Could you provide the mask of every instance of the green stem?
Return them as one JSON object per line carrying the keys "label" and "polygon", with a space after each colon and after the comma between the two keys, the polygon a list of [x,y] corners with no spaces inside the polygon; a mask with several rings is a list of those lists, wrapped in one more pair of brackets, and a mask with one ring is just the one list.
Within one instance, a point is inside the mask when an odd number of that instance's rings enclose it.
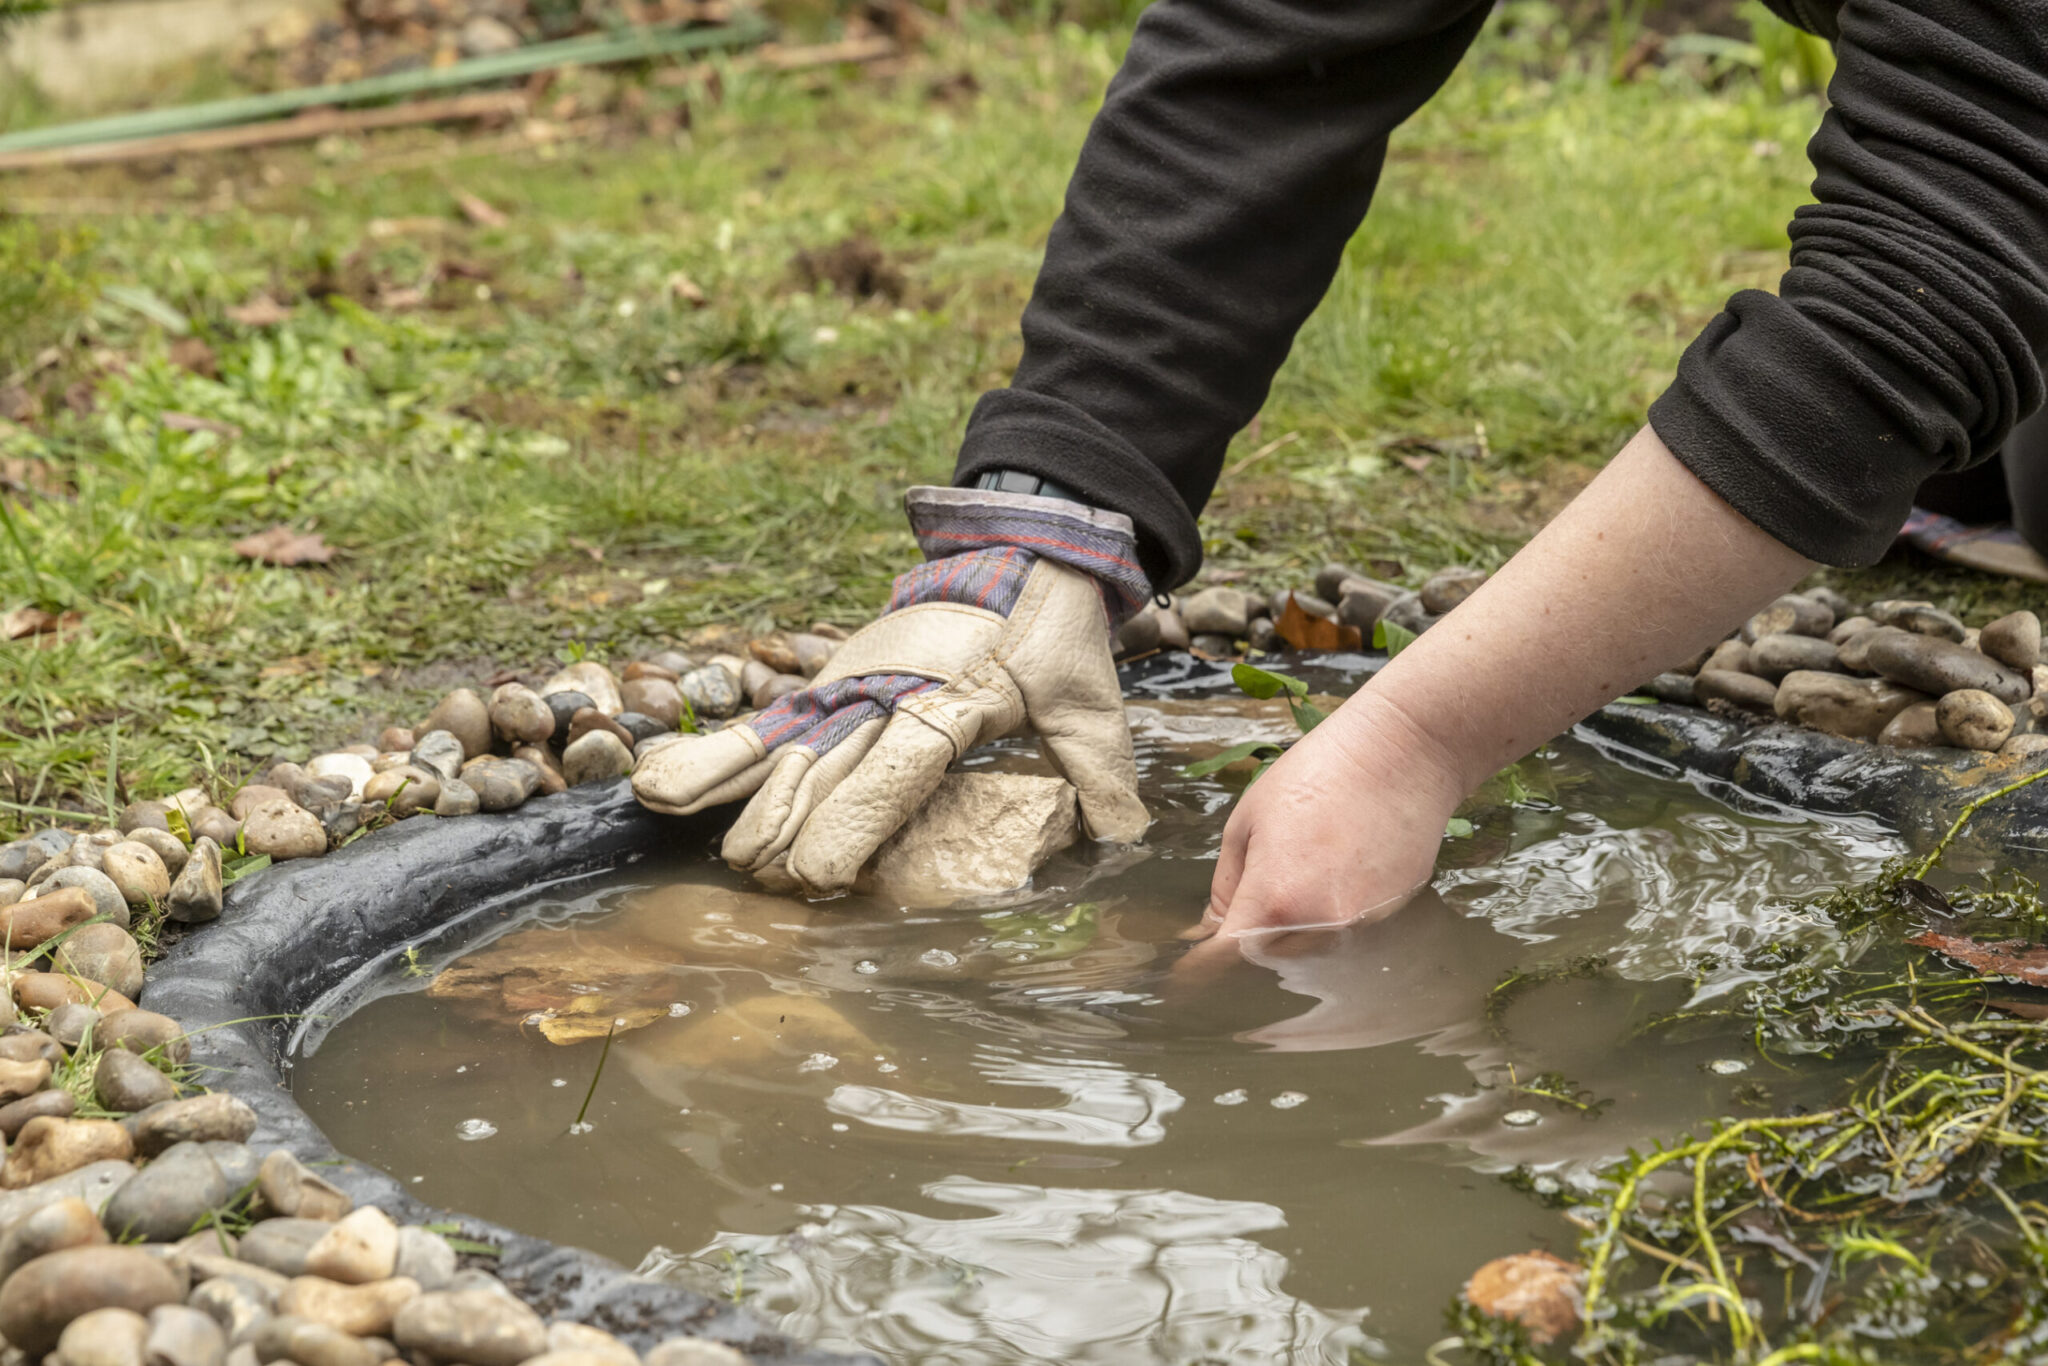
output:
{"label": "green stem", "polygon": [[1972,816],[1984,806],[2032,784],[2048,776],[2048,768],[2044,768],[2024,778],[1973,800],[1964,807],[1930,853],[1918,864],[1912,876],[1922,880],[1937,865],[1949,846]]}
{"label": "green stem", "polygon": [[588,1108],[603,1072],[612,1042],[618,1028],[619,1020],[615,1017],[608,1029],[598,1063],[575,1120],[572,1125],[572,1130],[583,1125]]}

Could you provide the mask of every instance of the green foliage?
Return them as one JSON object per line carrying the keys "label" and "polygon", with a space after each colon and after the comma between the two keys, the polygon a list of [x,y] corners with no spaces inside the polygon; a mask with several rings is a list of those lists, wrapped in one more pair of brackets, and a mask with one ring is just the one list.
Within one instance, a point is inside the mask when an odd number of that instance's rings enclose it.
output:
{"label": "green foliage", "polygon": [[1099,932],[1099,906],[1093,902],[1079,904],[1063,912],[995,912],[980,917],[991,935],[985,951],[1011,961],[1047,962],[1068,959],[1085,951],[1095,940]]}

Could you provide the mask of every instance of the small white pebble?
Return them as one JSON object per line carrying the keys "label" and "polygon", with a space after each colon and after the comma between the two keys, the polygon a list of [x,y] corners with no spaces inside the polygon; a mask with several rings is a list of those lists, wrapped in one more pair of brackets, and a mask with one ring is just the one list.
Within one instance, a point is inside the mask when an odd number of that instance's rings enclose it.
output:
{"label": "small white pebble", "polygon": [[476,1141],[490,1138],[498,1133],[498,1128],[487,1120],[480,1118],[472,1118],[462,1121],[458,1126],[458,1137],[463,1141]]}
{"label": "small white pebble", "polygon": [[838,1066],[839,1060],[836,1056],[823,1052],[813,1052],[799,1067],[799,1072],[816,1072],[829,1070]]}
{"label": "small white pebble", "polygon": [[1541,1116],[1536,1110],[1524,1108],[1511,1111],[1502,1116],[1502,1123],[1512,1127],[1528,1127],[1540,1122]]}
{"label": "small white pebble", "polygon": [[679,1018],[690,1014],[692,1008],[689,1004],[681,1002],[673,1002],[668,1008],[668,1015],[672,1018]]}
{"label": "small white pebble", "polygon": [[1707,1070],[1717,1075],[1725,1076],[1738,1074],[1748,1070],[1749,1063],[1739,1059],[1724,1058],[1713,1060],[1707,1064]]}
{"label": "small white pebble", "polygon": [[552,1086],[558,1088],[566,1087],[568,1084],[567,1080],[562,1078],[556,1078],[551,1081]]}
{"label": "small white pebble", "polygon": [[1249,1098],[1248,1093],[1245,1089],[1239,1088],[1227,1091],[1214,1097],[1214,1104],[1221,1106],[1235,1106],[1245,1104]]}
{"label": "small white pebble", "polygon": [[1307,1094],[1296,1091],[1287,1091],[1274,1096],[1269,1103],[1275,1109],[1291,1109],[1306,1103],[1309,1098]]}

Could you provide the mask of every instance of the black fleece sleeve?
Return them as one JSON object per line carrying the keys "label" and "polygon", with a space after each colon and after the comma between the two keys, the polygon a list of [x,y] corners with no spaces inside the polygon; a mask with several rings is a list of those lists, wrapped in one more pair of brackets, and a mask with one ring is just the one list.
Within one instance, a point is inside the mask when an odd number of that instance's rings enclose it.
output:
{"label": "black fleece sleeve", "polygon": [[1794,214],[1791,263],[1776,295],[1750,290],[1736,295],[1686,352],[1674,383],[1650,410],[1653,429],[1700,479],[1756,525],[1809,558],[1836,564],[1869,563],[1891,543],[1923,478],[1991,457],[2014,425],[2043,402],[2041,359],[2048,340],[2048,0],[1849,0],[1842,8],[1831,108],[1810,145],[1816,202]]}
{"label": "black fleece sleeve", "polygon": [[1010,388],[984,395],[970,419],[954,480],[964,486],[988,470],[1012,469],[1056,480],[1095,504],[1130,516],[1139,530],[1141,561],[1156,588],[1174,587],[1193,576],[1202,559],[1195,517],[1210,495],[1230,439],[1259,409],[1300,325],[1321,298],[1372,197],[1390,133],[1446,80],[1480,28],[1491,0],[1159,0],[1146,11],[1085,143],[1023,322],[1024,356]]}

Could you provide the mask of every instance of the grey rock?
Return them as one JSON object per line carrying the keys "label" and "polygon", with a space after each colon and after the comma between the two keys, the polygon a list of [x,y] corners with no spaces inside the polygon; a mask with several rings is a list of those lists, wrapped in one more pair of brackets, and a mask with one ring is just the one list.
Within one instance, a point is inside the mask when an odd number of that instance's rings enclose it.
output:
{"label": "grey rock", "polygon": [[1378,582],[1364,572],[1338,562],[1329,562],[1319,569],[1314,578],[1314,592],[1320,597],[1328,601],[1337,602],[1345,595],[1347,580],[1355,580],[1365,583]]}
{"label": "grey rock", "polygon": [[522,804],[540,787],[542,778],[541,770],[533,764],[521,759],[508,759],[472,767],[465,779],[476,792],[481,809],[488,812],[510,810]]}
{"label": "grey rock", "polygon": [[543,696],[554,718],[554,729],[549,741],[558,749],[567,744],[569,730],[576,712],[596,705],[586,693],[571,689]]}
{"label": "grey rock", "polygon": [[711,664],[691,671],[681,677],[677,685],[697,716],[723,719],[732,715],[739,709],[741,698],[737,677],[721,665]]}
{"label": "grey rock", "polygon": [[69,849],[75,838],[72,832],[55,827],[45,827],[31,833],[27,838],[43,846],[52,857]]}
{"label": "grey rock", "polygon": [[1978,647],[1980,651],[1997,661],[2023,673],[2030,673],[2041,661],[2041,622],[2035,613],[2023,610],[2008,614],[1985,626],[1979,634]]}
{"label": "grey rock", "polygon": [[444,1237],[419,1226],[404,1226],[399,1229],[398,1251],[394,1275],[410,1278],[419,1284],[423,1291],[440,1291],[451,1284],[458,1270],[457,1255]]}
{"label": "grey rock", "polygon": [[1787,633],[1770,633],[1758,637],[1750,648],[1750,671],[1763,678],[1776,682],[1794,671],[1839,672],[1839,659],[1836,647],[1817,637]]}
{"label": "grey rock", "polygon": [[2036,733],[2014,734],[1997,752],[2003,757],[2013,757],[2030,763],[2048,752],[2048,735]]}
{"label": "grey rock", "polygon": [[540,691],[544,698],[559,692],[572,691],[583,693],[589,700],[588,705],[593,705],[608,716],[616,716],[623,708],[618,679],[606,668],[592,661],[582,661],[560,670],[542,685]]}
{"label": "grey rock", "polygon": [[509,744],[547,744],[555,731],[555,717],[547,701],[523,684],[512,682],[500,686],[493,692],[488,712],[492,733]]}
{"label": "grey rock", "polygon": [[[631,735],[635,744],[666,734],[674,733],[675,729],[673,725],[664,725],[660,720],[639,712],[627,711],[614,718],[615,723]],[[782,675],[772,675],[767,682],[772,683]],[[766,703],[755,699],[754,705],[761,706]],[[797,684],[800,688],[805,682],[801,679],[796,679]]]}
{"label": "grey rock", "polygon": [[1880,625],[1896,627],[1911,633],[1959,643],[1963,639],[1966,629],[1959,619],[1924,600],[1888,600],[1872,603],[1866,613]]}
{"label": "grey rock", "polygon": [[[244,1144],[254,1131],[258,1120],[252,1108],[238,1098],[223,1092],[214,1092],[149,1107],[124,1121],[139,1155],[150,1158],[181,1142]],[[247,1182],[222,1169],[238,1189]],[[216,1164],[220,1165],[219,1153],[214,1153]]]}
{"label": "grey rock", "polygon": [[1741,631],[1742,639],[1752,642],[1764,635],[1786,633],[1825,638],[1834,625],[1834,614],[1827,606],[1797,593],[1782,596],[1750,618]]}
{"label": "grey rock", "polygon": [[172,886],[167,905],[169,919],[188,924],[204,923],[216,919],[221,913],[224,902],[222,847],[210,836],[201,834],[195,841],[188,861]]}
{"label": "grey rock", "polygon": [[1267,604],[1267,614],[1276,621],[1283,615],[1290,599],[1307,615],[1328,620],[1337,620],[1338,605],[1315,594],[1289,589],[1280,589],[1271,594]]}
{"label": "grey rock", "polygon": [[1896,627],[1872,625],[1848,637],[1836,646],[1841,667],[1855,673],[1868,674],[1876,671],[1867,658],[1869,650],[1877,641],[1894,637],[1904,637],[1910,634]]}
{"label": "grey rock", "polygon": [[305,773],[290,791],[295,803],[323,820],[355,799],[356,788],[351,779],[343,776],[318,777]]}
{"label": "grey rock", "polygon": [[1249,623],[1251,605],[1243,591],[1228,587],[1213,587],[1194,594],[1182,604],[1180,614],[1191,635],[1219,635],[1234,639],[1242,636]]}
{"label": "grey rock", "polygon": [[116,924],[102,923],[77,926],[59,944],[52,960],[55,970],[97,982],[132,1000],[142,993],[144,969],[140,947],[128,931]]}
{"label": "grey rock", "polygon": [[1161,650],[1184,651],[1191,646],[1191,636],[1184,621],[1176,609],[1158,609],[1159,641]]}
{"label": "grey rock", "polygon": [[43,894],[69,887],[83,888],[93,899],[95,915],[108,917],[109,923],[125,928],[132,922],[129,902],[110,877],[98,869],[74,866],[62,868],[55,872],[39,886],[39,893]]}
{"label": "grey rock", "polygon": [[25,881],[17,878],[0,878],[0,907],[10,906],[20,901],[26,896],[28,889]]}
{"label": "grey rock", "polygon": [[1923,694],[1878,679],[1854,678],[1834,672],[1796,671],[1786,674],[1778,686],[1774,708],[1780,718],[1833,734],[1860,739],[1876,739],[1899,713],[1915,703],[1927,700]]}
{"label": "grey rock", "polygon": [[1694,678],[1695,694],[1702,705],[1717,703],[1747,711],[1774,713],[1776,685],[1753,674],[1704,669]]}
{"label": "grey rock", "polygon": [[107,1307],[89,1311],[64,1326],[57,1343],[57,1354],[64,1366],[144,1366],[144,1344],[149,1332],[149,1322],[143,1315],[126,1308]]}
{"label": "grey rock", "polygon": [[411,762],[414,767],[432,774],[438,778],[459,777],[465,760],[471,757],[458,737],[446,730],[431,730],[420,736],[411,753]]}
{"label": "grey rock", "polygon": [[18,839],[0,846],[0,877],[25,881],[50,860],[52,854],[44,845],[31,839]]}
{"label": "grey rock", "polygon": [[1464,601],[1485,582],[1487,575],[1478,569],[1461,566],[1453,566],[1440,570],[1426,581],[1418,593],[1424,610],[1439,615],[1447,613]]}
{"label": "grey rock", "polygon": [[223,1275],[200,1280],[188,1294],[187,1305],[208,1315],[230,1342],[237,1344],[248,1342],[272,1314],[276,1293],[265,1295],[254,1280],[241,1275]]}
{"label": "grey rock", "polygon": [[428,736],[440,731],[450,734],[460,746],[462,759],[472,758],[489,752],[493,735],[492,722],[488,706],[474,691],[458,687],[444,696],[416,731],[415,755]]}
{"label": "grey rock", "polygon": [[78,1003],[69,1003],[52,1009],[44,1020],[44,1030],[67,1050],[76,1050],[100,1020],[100,1013],[92,1007]]}
{"label": "grey rock", "polygon": [[257,1175],[256,1206],[265,1216],[299,1218],[327,1221],[339,1220],[353,1211],[353,1201],[335,1186],[306,1167],[287,1149],[275,1149],[263,1158]]}
{"label": "grey rock", "polygon": [[182,1305],[166,1305],[152,1310],[149,1316],[149,1334],[144,1347],[145,1366],[224,1366],[228,1343],[220,1326],[205,1312]]}
{"label": "grey rock", "polygon": [[256,1151],[239,1140],[210,1139],[199,1142],[199,1146],[211,1157],[227,1179],[232,1190],[239,1192],[252,1186],[256,1179],[260,1168],[260,1159]]}
{"label": "grey rock", "polygon": [[1838,647],[1863,631],[1877,628],[1877,623],[1868,616],[1858,614],[1839,618],[1827,637],[1828,642]]}
{"label": "grey rock", "polygon": [[1439,618],[1424,607],[1418,594],[1408,593],[1398,598],[1381,614],[1381,619],[1418,635],[1430,628]]}
{"label": "grey rock", "polygon": [[474,1366],[516,1366],[546,1349],[546,1327],[534,1311],[511,1297],[484,1291],[445,1291],[425,1293],[400,1308],[395,1316],[393,1339],[402,1350],[424,1352],[436,1359]]}
{"label": "grey rock", "polygon": [[1937,697],[1958,690],[1981,690],[2010,705],[2025,702],[2033,693],[2031,678],[1979,653],[1935,637],[1910,633],[1883,637],[1870,643],[1865,653],[1868,666],[1883,677]]}
{"label": "grey rock", "polygon": [[649,1351],[643,1358],[644,1366],[749,1366],[750,1358],[731,1346],[704,1338],[678,1337],[665,1340]]}
{"label": "grey rock", "polygon": [[1049,856],[1078,839],[1076,790],[1057,777],[979,772],[948,772],[930,797],[877,852],[872,863],[872,878],[884,897],[905,905],[956,905],[961,895],[1005,892],[1027,885],[1033,872]]}
{"label": "grey rock", "polygon": [[241,1239],[237,1259],[288,1277],[306,1274],[306,1258],[315,1244],[336,1226],[332,1221],[290,1217],[268,1219],[255,1225]]}
{"label": "grey rock", "polygon": [[1401,591],[1390,586],[1355,579],[1348,584],[1337,606],[1337,620],[1342,624],[1356,627],[1369,638],[1370,633],[1387,609],[1403,596]]}
{"label": "grey rock", "polygon": [[181,840],[169,832],[146,828],[142,828],[132,833],[129,837],[133,842],[144,845],[157,854],[171,878],[175,879],[186,865],[191,851]]}
{"label": "grey rock", "polygon": [[159,1305],[176,1302],[183,1297],[175,1274],[148,1253],[132,1247],[93,1246],[67,1249],[41,1257],[17,1270],[0,1288],[0,1336],[34,1358],[53,1349],[66,1325],[97,1308],[123,1308],[143,1314]]}
{"label": "grey rock", "polygon": [[2013,712],[2004,702],[1984,690],[1961,689],[1944,694],[1936,703],[1936,724],[1947,743],[1963,748],[1984,751],[1996,751],[2010,738],[2014,725]]}
{"label": "grey rock", "polygon": [[1236,639],[1225,634],[1195,634],[1189,647],[1197,653],[1216,658],[1225,658],[1233,656],[1237,653]]}
{"label": "grey rock", "polygon": [[460,817],[474,814],[481,809],[480,797],[473,787],[459,777],[441,780],[433,809],[436,815],[442,817]]}
{"label": "grey rock", "polygon": [[137,1173],[135,1167],[127,1161],[109,1159],[93,1163],[23,1189],[0,1194],[0,1230],[47,1205],[66,1198],[78,1198],[95,1211],[103,1209],[110,1197]]}
{"label": "grey rock", "polygon": [[1700,704],[1696,693],[1694,677],[1685,673],[1667,672],[1654,677],[1642,688],[1645,693],[1661,702],[1674,705],[1694,706]]}
{"label": "grey rock", "polygon": [[[365,788],[366,804],[373,810],[386,807],[396,816],[405,817],[433,807],[438,800],[443,779],[439,771],[417,763],[409,763],[379,772]],[[452,739],[447,743],[453,748]]]}
{"label": "grey rock", "polygon": [[0,1135],[11,1141],[31,1119],[46,1115],[55,1118],[69,1118],[75,1113],[77,1100],[69,1090],[45,1089],[0,1107]]}
{"label": "grey rock", "polygon": [[815,677],[829,662],[839,647],[839,642],[813,633],[795,633],[790,638],[790,645],[798,663],[798,672],[807,679]]}
{"label": "grey rock", "polygon": [[631,772],[633,760],[629,747],[607,730],[593,730],[571,743],[562,756],[562,764],[566,781],[573,787],[598,782],[614,781]]}
{"label": "grey rock", "polygon": [[208,806],[200,809],[193,818],[191,825],[194,836],[210,838],[223,850],[234,848],[241,829],[240,822],[219,806]]}
{"label": "grey rock", "polygon": [[1799,594],[1826,607],[1834,614],[1837,623],[1856,614],[1859,610],[1853,601],[1838,590],[1826,585],[1816,585],[1800,588]]}
{"label": "grey rock", "polygon": [[1736,638],[1732,638],[1723,642],[1712,650],[1700,668],[1694,671],[1696,675],[1710,671],[1721,672],[1752,673],[1750,647],[1746,642]]}
{"label": "grey rock", "polygon": [[1925,748],[1946,744],[1937,720],[1937,704],[1932,700],[1915,703],[1901,710],[1886,726],[1878,738],[1878,742],[1887,746],[1907,748]]}
{"label": "grey rock", "polygon": [[121,833],[126,834],[141,828],[151,828],[169,832],[169,807],[165,802],[151,800],[131,803],[121,813],[117,820],[117,827]]}
{"label": "grey rock", "polygon": [[305,767],[309,777],[324,780],[340,778],[351,785],[343,800],[362,800],[364,787],[375,773],[371,763],[362,756],[343,752],[332,752],[317,756]]}
{"label": "grey rock", "polygon": [[1261,617],[1253,621],[1247,629],[1246,640],[1251,649],[1262,652],[1281,650],[1286,645],[1273,621],[1268,618]]}
{"label": "grey rock", "polygon": [[1136,656],[1149,654],[1160,647],[1160,635],[1159,608],[1149,604],[1121,624],[1116,633],[1117,652],[1119,656]]}
{"label": "grey rock", "polygon": [[103,1223],[116,1237],[141,1237],[152,1242],[172,1242],[187,1235],[201,1218],[225,1206],[234,1192],[215,1160],[199,1144],[178,1144],[159,1155],[113,1195],[103,1215]]}

